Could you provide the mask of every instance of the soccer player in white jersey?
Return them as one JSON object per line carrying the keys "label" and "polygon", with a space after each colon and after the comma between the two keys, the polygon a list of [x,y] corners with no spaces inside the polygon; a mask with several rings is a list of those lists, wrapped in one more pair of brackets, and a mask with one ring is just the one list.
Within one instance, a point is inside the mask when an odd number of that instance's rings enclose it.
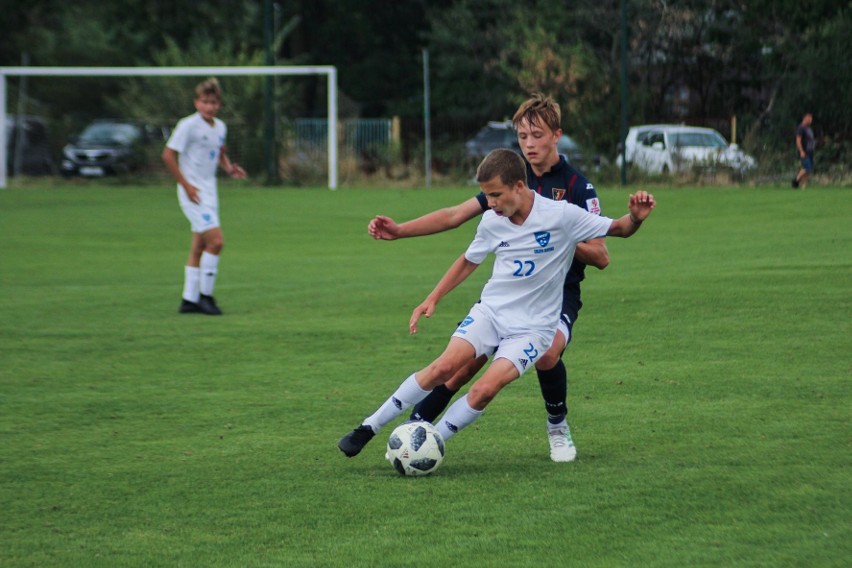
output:
{"label": "soccer player in white jersey", "polygon": [[415,309],[410,320],[410,333],[416,333],[420,316],[431,317],[439,301],[467,278],[490,253],[495,254],[492,276],[485,285],[480,298],[453,334],[445,351],[427,367],[410,375],[376,411],[340,440],[338,447],[348,457],[356,456],[381,428],[428,395],[432,389],[448,380],[467,363],[484,354],[493,354],[492,363],[466,394],[449,407],[435,426],[446,440],[474,421],[502,388],[522,375],[550,347],[560,318],[562,285],[577,244],[590,239],[608,236],[628,237],[635,233],[656,205],[653,196],[642,190],[629,197],[629,213],[616,220],[594,215],[572,204],[543,198],[527,187],[525,163],[519,155],[508,149],[497,149],[488,154],[477,169],[477,179],[491,209],[483,215],[472,243],[455,262],[424,301]]}
{"label": "soccer player in white jersey", "polygon": [[222,95],[219,83],[216,78],[209,78],[196,86],[194,104],[197,112],[179,120],[164,149],[162,158],[167,168],[177,181],[177,193],[180,206],[191,225],[192,237],[188,259],[185,268],[185,276],[180,313],[203,313],[209,315],[219,315],[223,314],[213,298],[213,290],[218,270],[219,258],[224,242],[220,224],[216,173],[219,166],[231,177],[241,179],[246,177],[246,172],[241,166],[230,161],[226,152],[225,143],[227,128],[224,122],[216,117],[222,103]]}

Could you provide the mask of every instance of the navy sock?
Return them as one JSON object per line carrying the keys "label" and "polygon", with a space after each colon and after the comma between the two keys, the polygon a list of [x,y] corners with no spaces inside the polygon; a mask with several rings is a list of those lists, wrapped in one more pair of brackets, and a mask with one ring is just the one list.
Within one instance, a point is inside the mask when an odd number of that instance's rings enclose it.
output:
{"label": "navy sock", "polygon": [[433,389],[429,395],[415,406],[410,417],[411,420],[425,420],[433,424],[435,420],[442,413],[458,390],[452,390],[443,385],[439,385]]}
{"label": "navy sock", "polygon": [[553,368],[544,371],[536,369],[550,424],[558,424],[567,417],[567,371],[561,358]]}

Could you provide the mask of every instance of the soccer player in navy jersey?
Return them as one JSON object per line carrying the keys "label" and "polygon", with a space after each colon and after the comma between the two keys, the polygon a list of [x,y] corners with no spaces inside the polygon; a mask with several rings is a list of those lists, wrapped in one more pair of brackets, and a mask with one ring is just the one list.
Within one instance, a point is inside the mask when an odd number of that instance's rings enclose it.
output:
{"label": "soccer player in navy jersey", "polygon": [[629,213],[615,220],[592,214],[572,204],[544,198],[527,187],[524,160],[512,150],[500,148],[488,154],[477,169],[477,179],[489,205],[480,222],[473,240],[462,255],[456,260],[423,302],[414,309],[409,324],[410,333],[416,333],[420,316],[431,317],[443,297],[459,285],[492,253],[495,257],[491,276],[483,288],[480,297],[454,332],[442,354],[430,364],[407,377],[385,401],[356,428],[342,437],[337,446],[348,458],[357,455],[382,427],[425,398],[436,387],[447,382],[472,361],[493,355],[492,362],[466,395],[449,407],[435,426],[445,441],[477,419],[501,389],[524,374],[552,345],[561,315],[562,286],[577,245],[590,239],[608,236],[628,237],[634,234],[655,207],[654,197],[642,190],[629,197]]}
{"label": "soccer player in navy jersey", "polygon": [[[557,152],[557,143],[562,134],[560,106],[551,98],[537,93],[520,105],[513,118],[519,144],[524,156],[528,186],[543,197],[570,202],[596,215],[601,215],[601,206],[593,184]],[[547,429],[551,459],[557,462],[573,462],[577,454],[567,420],[567,372],[561,357],[572,337],[573,327],[582,306],[580,284],[584,277],[587,264],[603,270],[610,262],[604,238],[597,238],[578,244],[563,287],[562,314],[553,343],[535,365],[547,413]],[[432,212],[419,218],[400,224],[385,216],[378,216],[370,222],[368,230],[375,239],[388,240],[432,234],[455,228],[489,209],[485,193],[481,193],[457,205]],[[479,372],[488,356],[482,356],[468,364],[446,383],[435,388],[429,396],[415,407],[412,417],[432,421],[440,414],[458,390]]]}

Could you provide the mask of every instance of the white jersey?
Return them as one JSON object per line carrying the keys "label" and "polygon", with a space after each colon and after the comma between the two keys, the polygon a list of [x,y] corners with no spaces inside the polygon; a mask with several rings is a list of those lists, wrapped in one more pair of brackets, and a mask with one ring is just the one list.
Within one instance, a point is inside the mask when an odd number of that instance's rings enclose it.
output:
{"label": "white jersey", "polygon": [[496,255],[492,274],[482,291],[481,304],[490,314],[505,337],[528,332],[536,332],[552,339],[560,317],[564,279],[572,261],[577,242],[606,236],[613,219],[592,214],[571,203],[547,199],[536,195],[530,214],[522,225],[515,225],[507,217],[499,216],[491,210],[484,212],[473,241],[465,253],[466,260],[480,265],[491,251]]}
{"label": "white jersey", "polygon": [[[179,154],[178,159],[180,170],[186,179],[200,190],[201,202],[213,207],[218,205],[216,174],[221,150],[225,143],[227,131],[226,125],[219,118],[214,118],[214,125],[208,124],[198,112],[179,120],[166,145]],[[182,188],[178,187],[179,193],[183,193]]]}

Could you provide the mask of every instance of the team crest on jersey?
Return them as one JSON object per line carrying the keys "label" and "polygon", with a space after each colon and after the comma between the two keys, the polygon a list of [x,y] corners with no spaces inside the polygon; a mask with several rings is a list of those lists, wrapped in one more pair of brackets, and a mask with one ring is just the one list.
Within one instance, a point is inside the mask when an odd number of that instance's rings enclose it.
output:
{"label": "team crest on jersey", "polygon": [[552,195],[554,200],[562,200],[566,193],[566,189],[555,188],[553,189],[552,190]]}
{"label": "team crest on jersey", "polygon": [[600,215],[601,210],[598,198],[593,198],[586,200],[586,208],[589,212],[593,214]]}
{"label": "team crest on jersey", "polygon": [[474,322],[474,318],[473,318],[469,315],[460,323],[459,327],[462,328],[467,326]]}
{"label": "team crest on jersey", "polygon": [[549,232],[535,232],[534,235],[536,240],[540,246],[544,247],[548,244],[550,240],[550,236],[551,236]]}

